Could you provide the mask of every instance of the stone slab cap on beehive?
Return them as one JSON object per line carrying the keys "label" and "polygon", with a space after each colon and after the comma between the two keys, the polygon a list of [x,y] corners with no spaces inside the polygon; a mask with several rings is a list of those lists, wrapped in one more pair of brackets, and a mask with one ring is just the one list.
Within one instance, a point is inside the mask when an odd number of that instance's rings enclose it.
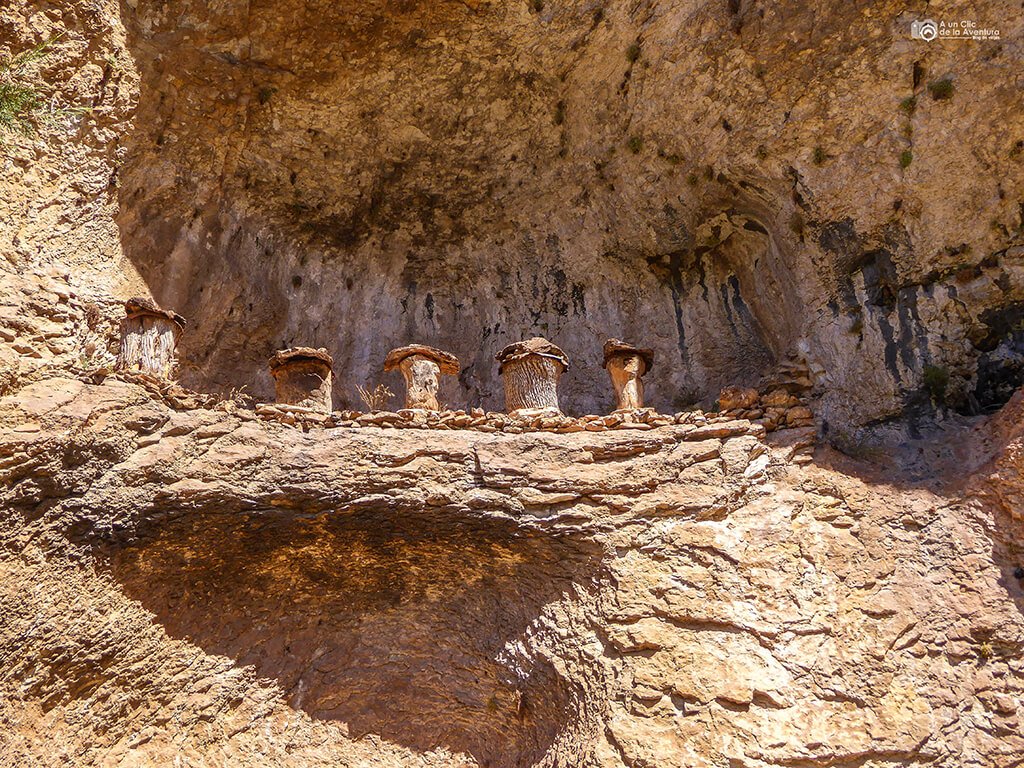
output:
{"label": "stone slab cap on beehive", "polygon": [[185,328],[186,322],[184,317],[174,311],[162,309],[151,299],[144,297],[132,297],[125,301],[125,306],[126,316],[130,318],[147,315],[151,316],[162,317],[173,321],[181,328]]}
{"label": "stone slab cap on beehive", "polygon": [[418,355],[428,358],[437,363],[442,374],[457,375],[460,369],[460,363],[454,355],[436,348],[419,344],[411,344],[390,351],[384,361],[384,371],[390,371],[398,367],[402,361],[411,356]]}
{"label": "stone slab cap on beehive", "polygon": [[618,339],[613,338],[607,340],[603,348],[603,354],[604,358],[603,367],[607,368],[608,362],[614,357],[620,355],[639,355],[644,362],[645,366],[645,372],[650,371],[653,366],[654,354],[652,349],[644,348],[639,348]]}
{"label": "stone slab cap on beehive", "polygon": [[317,360],[323,362],[329,368],[333,368],[333,359],[325,348],[295,347],[288,349],[279,351],[272,356],[269,361],[271,372],[285,364],[297,360]]}
{"label": "stone slab cap on beehive", "polygon": [[558,347],[542,337],[534,337],[527,340],[513,343],[508,345],[497,354],[495,359],[499,362],[499,373],[503,368],[505,364],[533,355],[554,359],[560,362],[567,371],[569,367],[569,360],[563,351]]}

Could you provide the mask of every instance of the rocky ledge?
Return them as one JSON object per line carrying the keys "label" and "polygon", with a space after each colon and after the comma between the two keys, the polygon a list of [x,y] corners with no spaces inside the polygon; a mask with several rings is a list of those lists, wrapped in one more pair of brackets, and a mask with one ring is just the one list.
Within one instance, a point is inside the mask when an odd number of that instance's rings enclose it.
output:
{"label": "rocky ledge", "polygon": [[1024,680],[1024,600],[1019,579],[1024,523],[1016,513],[1023,402],[948,443],[968,452],[945,457],[963,469],[966,482],[942,485],[891,473],[884,481],[870,468],[813,445],[813,429],[775,431],[741,420],[569,434],[351,428],[300,430],[229,405],[173,409],[138,383],[57,378],[38,381],[0,401],[0,474],[2,498],[0,573],[0,714],[4,759],[19,764],[141,765],[166,764],[413,766],[877,766],[901,764],[1012,766],[1024,748],[1018,729]]}

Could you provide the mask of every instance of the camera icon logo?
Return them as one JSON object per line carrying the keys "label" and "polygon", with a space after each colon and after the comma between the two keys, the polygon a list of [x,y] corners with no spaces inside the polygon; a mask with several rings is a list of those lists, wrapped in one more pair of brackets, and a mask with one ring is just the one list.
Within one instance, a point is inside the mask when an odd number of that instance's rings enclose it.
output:
{"label": "camera icon logo", "polygon": [[938,27],[936,21],[929,19],[916,20],[911,23],[911,37],[929,42],[935,39],[938,35]]}

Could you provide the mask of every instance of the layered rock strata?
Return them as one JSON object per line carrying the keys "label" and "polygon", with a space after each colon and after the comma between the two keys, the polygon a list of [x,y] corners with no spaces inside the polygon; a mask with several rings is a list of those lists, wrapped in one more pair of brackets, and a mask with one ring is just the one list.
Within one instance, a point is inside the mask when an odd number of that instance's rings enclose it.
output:
{"label": "layered rock strata", "polygon": [[962,454],[943,458],[977,477],[975,489],[879,472],[813,446],[808,431],[784,430],[769,442],[751,422],[575,434],[350,429],[303,430],[234,413],[232,405],[172,410],[140,385],[109,378],[102,385],[55,377],[0,400],[2,517],[0,671],[0,762],[12,765],[137,765],[229,762],[233,765],[659,766],[1013,765],[1023,748],[1018,728],[1024,682],[1024,595],[1015,576],[1024,537],[1012,500],[1020,437],[1012,418],[959,440]]}

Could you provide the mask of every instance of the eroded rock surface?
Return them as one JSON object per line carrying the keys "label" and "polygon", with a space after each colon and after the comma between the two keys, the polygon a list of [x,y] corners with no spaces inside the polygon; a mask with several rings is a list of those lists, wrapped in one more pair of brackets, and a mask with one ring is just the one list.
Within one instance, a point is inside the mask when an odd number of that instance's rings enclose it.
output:
{"label": "eroded rock surface", "polygon": [[[648,404],[666,412],[712,400],[725,384],[753,385],[796,363],[805,370],[827,421],[843,431],[949,406],[966,413],[996,410],[1020,384],[1024,177],[1024,104],[1020,86],[1022,17],[1018,2],[945,3],[935,14],[1001,28],[1001,42],[923,43],[908,36],[916,10],[901,2],[517,2],[278,0],[271,3],[74,0],[55,7],[17,0],[0,10],[0,55],[23,50],[61,33],[53,49],[31,72],[48,102],[60,107],[34,139],[11,137],[0,173],[0,247],[11,272],[37,265],[73,271],[80,292],[126,298],[145,289],[196,323],[182,341],[184,383],[204,391],[244,386],[265,401],[273,389],[263,361],[279,349],[300,344],[326,347],[338,363],[337,408],[357,406],[356,387],[374,383],[388,349],[416,340],[450,351],[465,364],[459,379],[442,385],[441,402],[500,409],[502,390],[492,355],[507,343],[537,333],[562,346],[575,362],[563,383],[565,409],[577,413],[607,413],[614,398],[601,373],[601,342],[610,336],[643,341],[657,352],[659,374],[646,381]],[[936,99],[928,86],[948,81],[952,90]]]}
{"label": "eroded rock surface", "polygon": [[173,763],[253,765],[682,766],[861,765],[1012,766],[1024,747],[1018,731],[1024,678],[1024,595],[1013,570],[1024,554],[1021,520],[983,489],[1011,487],[1019,435],[993,426],[971,441],[980,491],[890,477],[820,448],[811,461],[806,431],[782,431],[767,444],[758,425],[715,432],[683,424],[644,431],[566,434],[346,429],[300,431],[235,408],[172,410],[133,384],[56,378],[34,383],[0,402],[3,504],[0,644],[4,764],[148,765]]}
{"label": "eroded rock surface", "polygon": [[[18,75],[40,95],[34,134],[3,134],[0,149],[0,766],[425,766],[611,768],[888,768],[895,765],[1013,768],[1021,763],[1024,536],[1024,332],[1024,116],[1020,3],[931,3],[929,12],[1001,27],[1000,43],[911,41],[908,27],[921,8],[885,2],[517,2],[17,0],[0,4],[0,61],[51,41]],[[439,384],[443,414],[358,413],[357,385],[372,389],[388,349],[417,341],[453,352],[464,366]],[[191,319],[180,345],[182,383],[112,377],[123,299],[147,295]],[[574,362],[560,383],[564,417],[505,418],[495,351],[534,334],[560,345]],[[324,346],[336,362],[332,415],[245,402],[273,397],[265,359],[292,345]],[[600,350],[610,335],[651,346],[659,364],[644,380],[645,411],[617,417]],[[718,419],[682,412],[732,386]]]}

